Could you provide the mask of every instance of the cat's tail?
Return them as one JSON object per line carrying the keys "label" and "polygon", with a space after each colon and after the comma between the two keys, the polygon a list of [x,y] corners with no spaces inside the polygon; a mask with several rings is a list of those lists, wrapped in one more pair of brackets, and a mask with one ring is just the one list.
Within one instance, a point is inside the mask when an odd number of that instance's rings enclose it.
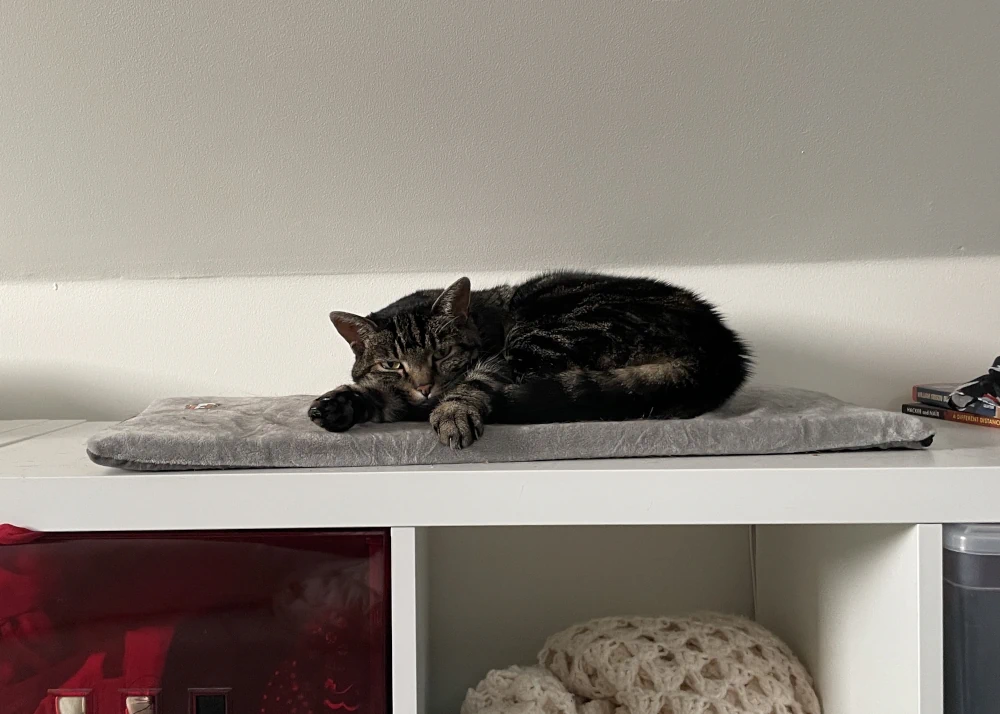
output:
{"label": "cat's tail", "polygon": [[550,376],[530,376],[521,381],[504,386],[496,396],[490,420],[499,423],[541,423],[595,420],[627,420],[645,418],[691,418],[720,407],[743,385],[750,373],[750,358],[745,355],[736,355],[725,364],[714,364],[709,368],[695,360],[668,358],[649,363],[604,370],[569,370]]}

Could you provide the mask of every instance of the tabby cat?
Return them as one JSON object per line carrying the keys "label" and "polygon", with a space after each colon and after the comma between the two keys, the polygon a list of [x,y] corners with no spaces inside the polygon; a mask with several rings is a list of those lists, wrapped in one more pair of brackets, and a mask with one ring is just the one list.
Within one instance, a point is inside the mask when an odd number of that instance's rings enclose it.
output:
{"label": "tabby cat", "polygon": [[652,279],[569,272],[543,274],[518,285],[471,291],[469,278],[461,278],[445,290],[421,290],[365,317],[343,312],[331,312],[332,323],[354,351],[353,382],[316,398],[307,412],[315,423],[330,431],[343,431],[358,423],[429,420],[441,443],[457,448],[467,447],[482,435],[486,423],[532,423],[651,418],[690,418],[719,407],[743,385],[752,366],[749,351],[737,335],[725,325],[713,307],[686,289]]}

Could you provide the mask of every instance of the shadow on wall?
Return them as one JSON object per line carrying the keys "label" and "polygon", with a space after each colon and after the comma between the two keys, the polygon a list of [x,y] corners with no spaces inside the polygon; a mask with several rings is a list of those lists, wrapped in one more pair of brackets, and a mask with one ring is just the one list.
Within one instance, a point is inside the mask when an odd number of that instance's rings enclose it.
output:
{"label": "shadow on wall", "polygon": [[834,352],[818,349],[810,345],[781,339],[775,335],[752,342],[755,358],[754,382],[796,387],[824,392],[848,402],[896,411],[909,392],[911,384],[922,379],[912,373],[901,373],[898,365],[906,363],[903,355],[894,355],[883,350],[878,356],[846,350]]}
{"label": "shadow on wall", "polygon": [[[179,383],[168,375],[113,367],[78,364],[50,364],[14,363],[0,367],[0,419],[29,418],[119,420],[133,416],[155,399],[173,396],[198,396],[226,391],[240,396],[277,393],[271,377],[263,373],[259,384],[245,384],[237,391],[213,387],[210,376]],[[822,351],[808,344],[782,340],[774,335],[758,339],[749,335],[756,359],[755,382],[784,385],[821,391],[851,402],[895,411],[908,394],[909,386],[917,381],[938,378],[931,363],[914,364],[909,372],[899,372],[898,365],[907,363],[903,355],[895,355],[885,350],[876,355],[844,351]],[[306,381],[310,384],[325,385],[331,382],[326,365],[317,361],[315,377]],[[915,368],[930,372],[913,372]]]}
{"label": "shadow on wall", "polygon": [[[162,13],[156,3],[129,3],[128,23],[79,3],[6,2],[3,20],[16,29],[0,45],[0,81],[18,97],[4,106],[0,195],[19,197],[4,204],[1,278],[34,279],[315,274],[325,272],[518,270],[540,265],[598,266],[788,262],[902,257],[998,255],[1000,134],[996,3],[868,2],[667,2],[377,3],[353,1],[285,2],[177,0],[178,12]],[[177,52],[199,37],[199,52]]]}
{"label": "shadow on wall", "polygon": [[49,365],[43,366],[24,363],[0,366],[0,419],[64,419],[117,420],[130,417],[140,410],[135,406],[144,399],[143,395],[149,391],[151,376],[140,372],[78,365]]}

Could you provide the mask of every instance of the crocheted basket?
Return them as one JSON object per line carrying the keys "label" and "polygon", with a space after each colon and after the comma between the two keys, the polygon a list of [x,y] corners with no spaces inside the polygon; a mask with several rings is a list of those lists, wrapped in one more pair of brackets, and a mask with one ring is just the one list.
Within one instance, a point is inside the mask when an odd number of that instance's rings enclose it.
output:
{"label": "crocheted basket", "polygon": [[810,675],[788,647],[772,633],[746,618],[703,612],[688,617],[634,618],[604,618],[577,625],[551,636],[538,656],[541,667],[493,671],[466,699],[461,714],[820,714],[821,710]]}

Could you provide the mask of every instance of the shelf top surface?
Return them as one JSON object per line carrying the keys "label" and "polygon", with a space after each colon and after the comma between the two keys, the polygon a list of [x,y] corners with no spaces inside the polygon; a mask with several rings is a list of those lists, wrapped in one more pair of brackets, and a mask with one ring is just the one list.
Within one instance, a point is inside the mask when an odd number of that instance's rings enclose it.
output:
{"label": "shelf top surface", "polygon": [[108,423],[38,420],[0,423],[0,520],[43,530],[87,530],[468,525],[687,523],[838,523],[1000,521],[1000,430],[936,422],[937,436],[931,449],[764,456],[690,457],[337,469],[275,469],[193,472],[130,472],[93,465],[84,452],[87,439]]}

